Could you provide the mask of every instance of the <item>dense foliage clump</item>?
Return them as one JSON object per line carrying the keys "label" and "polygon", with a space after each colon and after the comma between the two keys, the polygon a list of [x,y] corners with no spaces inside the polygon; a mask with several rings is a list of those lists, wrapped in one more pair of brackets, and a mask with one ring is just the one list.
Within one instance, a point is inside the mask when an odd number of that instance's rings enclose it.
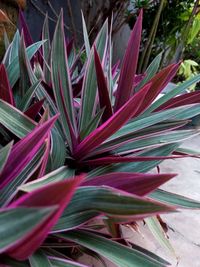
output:
{"label": "dense foliage clump", "polygon": [[[143,75],[136,74],[142,29],[142,10],[131,33],[127,49],[121,67],[117,64],[112,67],[112,46],[111,35],[106,21],[91,47],[83,18],[84,50],[76,51],[72,42],[64,36],[62,11],[59,17],[52,42],[50,42],[47,16],[44,24],[41,41],[33,43],[22,13],[20,15],[21,30],[16,33],[6,52],[0,68],[0,133],[1,137],[0,162],[0,264],[11,266],[85,266],[75,259],[77,252],[86,253],[100,260],[102,256],[119,266],[152,267],[169,265],[166,261],[125,239],[121,233],[121,227],[143,219],[159,231],[159,237],[164,238],[157,215],[168,212],[173,212],[178,208],[200,208],[200,203],[182,197],[159,189],[159,186],[173,178],[175,174],[164,173],[152,174],[148,172],[158,165],[163,159],[182,157],[189,154],[183,148],[179,149],[182,140],[196,134],[196,130],[184,130],[183,126],[194,116],[200,114],[200,96],[198,92],[184,93],[187,88],[200,80],[199,74],[158,99],[161,92],[176,74],[180,64],[172,64],[158,72],[161,55],[156,57]],[[85,63],[80,65],[82,53],[85,53]]]}

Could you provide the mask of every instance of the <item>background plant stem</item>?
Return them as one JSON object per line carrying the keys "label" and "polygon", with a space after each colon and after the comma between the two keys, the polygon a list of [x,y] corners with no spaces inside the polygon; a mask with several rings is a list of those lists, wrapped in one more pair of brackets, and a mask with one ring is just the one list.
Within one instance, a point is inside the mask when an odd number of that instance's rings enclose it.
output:
{"label": "background plant stem", "polygon": [[138,69],[138,73],[141,73],[145,71],[148,64],[152,49],[153,44],[155,39],[158,26],[161,14],[165,4],[166,0],[161,0],[159,7],[154,20],[153,24],[151,28],[150,33],[148,37],[148,39],[146,43],[141,57],[140,62]]}

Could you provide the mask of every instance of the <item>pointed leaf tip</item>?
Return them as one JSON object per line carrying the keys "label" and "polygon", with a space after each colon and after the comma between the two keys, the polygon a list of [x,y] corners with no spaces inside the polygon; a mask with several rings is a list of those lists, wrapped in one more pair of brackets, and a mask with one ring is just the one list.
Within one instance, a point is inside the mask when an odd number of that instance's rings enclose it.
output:
{"label": "pointed leaf tip", "polygon": [[101,109],[105,108],[102,118],[103,121],[105,121],[111,117],[113,113],[112,112],[112,107],[109,95],[109,92],[107,82],[105,78],[104,72],[103,69],[100,58],[97,51],[95,45],[94,48],[94,57],[97,81],[99,98],[100,106]]}
{"label": "pointed leaf tip", "polygon": [[2,64],[0,64],[0,99],[4,100],[5,101],[13,106],[15,106],[14,99],[11,86],[10,85],[8,77],[5,66]]}
{"label": "pointed leaf tip", "polygon": [[127,102],[131,95],[133,89],[134,83],[134,78],[136,74],[137,67],[139,54],[140,42],[141,42],[142,26],[143,11],[141,10],[133,29],[130,37],[123,61],[119,79],[118,88],[117,88],[115,104],[115,111],[119,109],[123,104]]}
{"label": "pointed leaf tip", "polygon": [[125,191],[126,192],[137,195],[138,196],[144,196],[148,194],[156,189],[160,186],[176,176],[176,174],[169,173],[164,174],[136,173],[116,172],[112,172],[114,173],[110,173],[91,178],[83,182],[82,186],[108,186]]}
{"label": "pointed leaf tip", "polygon": [[178,64],[172,64],[163,69],[154,76],[149,82],[151,82],[151,87],[145,98],[142,106],[140,107],[139,112],[140,113],[141,113],[149,107],[156,98],[168,84],[174,77],[175,76],[180,65],[180,63],[176,63]]}

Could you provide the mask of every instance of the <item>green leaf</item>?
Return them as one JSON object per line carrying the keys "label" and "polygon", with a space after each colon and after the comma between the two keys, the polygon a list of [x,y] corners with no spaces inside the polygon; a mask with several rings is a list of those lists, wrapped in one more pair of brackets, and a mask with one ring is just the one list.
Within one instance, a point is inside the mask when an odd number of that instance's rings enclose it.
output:
{"label": "green leaf", "polygon": [[35,93],[38,87],[41,82],[41,81],[38,80],[37,82],[30,87],[27,91],[19,104],[18,108],[23,111],[26,111],[30,104],[33,98],[33,96]]}
{"label": "green leaf", "polygon": [[164,133],[160,133],[156,134],[153,136],[148,136],[143,135],[141,139],[138,140],[137,136],[136,135],[136,140],[128,143],[129,144],[124,145],[114,151],[119,154],[125,154],[129,152],[129,153],[135,151],[133,150],[145,149],[149,147],[158,147],[163,145],[164,144],[179,142],[184,140],[188,138],[194,136],[192,135],[198,134],[197,131],[193,130],[180,130],[178,131],[173,131]]}
{"label": "green leaf", "polygon": [[17,243],[30,232],[39,224],[40,224],[46,219],[50,216],[50,214],[55,210],[54,206],[53,208],[29,208],[31,207],[25,208],[20,208],[9,209],[5,210],[1,210],[0,215],[0,253],[2,253],[7,250],[10,246],[12,246]]}
{"label": "green leaf", "polygon": [[15,95],[16,102],[18,108],[18,99],[22,98],[27,91],[30,86],[30,80],[27,69],[27,65],[26,54],[25,52],[26,48],[25,44],[24,37],[23,33],[22,33],[20,41],[19,52],[19,68],[20,72],[19,77],[20,75],[19,86],[19,90],[16,90]]}
{"label": "green leaf", "polygon": [[4,39],[4,44],[5,50],[8,50],[10,43],[9,38],[7,34],[6,30],[4,30],[4,36],[3,41]]}
{"label": "green leaf", "polygon": [[[7,72],[8,74],[9,80],[11,87],[13,87],[19,78],[20,73],[19,64],[19,60],[18,56],[14,58],[7,68]],[[44,43],[46,41],[40,41],[36,43],[35,43],[27,48],[26,48],[28,59],[30,60],[38,50]]]}
{"label": "green leaf", "polygon": [[4,147],[0,149],[0,174],[3,169],[6,163],[12,147],[13,143],[14,142],[11,142]]}
{"label": "green leaf", "polygon": [[89,124],[82,130],[80,134],[81,140],[85,138],[87,136],[98,127],[99,124],[103,114],[104,110],[103,108],[102,110],[101,110],[96,114],[95,115],[91,120]]}
{"label": "green leaf", "polygon": [[57,128],[54,127],[51,132],[51,151],[52,151],[51,155],[52,159],[52,170],[54,170],[64,165],[64,164],[66,157],[66,146],[65,142],[63,138],[60,134]]}
{"label": "green leaf", "polygon": [[68,167],[64,166],[44,176],[43,177],[32,182],[26,183],[26,184],[19,187],[19,191],[20,190],[27,192],[30,192],[36,189],[42,188],[41,187],[49,184],[52,183],[74,177],[75,172],[74,171],[73,169],[69,169]]}
{"label": "green leaf", "polygon": [[113,13],[112,15],[110,25],[108,40],[108,53],[109,51],[108,58],[108,70],[107,77],[109,84],[109,92],[111,103],[113,103],[114,106],[114,95],[113,97],[114,84],[112,72],[113,53],[113,46],[112,39],[113,23]]}
{"label": "green leaf", "polygon": [[9,61],[10,54],[11,48],[11,44],[6,51],[4,57],[2,61],[2,64],[4,64],[4,66],[8,66],[10,64]]}
{"label": "green leaf", "polygon": [[43,57],[44,61],[43,70],[45,81],[48,84],[52,83],[51,82],[51,78],[50,63],[50,59],[51,49],[50,38],[49,27],[48,18],[48,14],[46,14],[46,15],[43,27],[42,34],[42,38],[43,40],[47,40],[44,44],[42,48],[43,48]]}
{"label": "green leaf", "polygon": [[88,267],[90,266],[83,265],[76,262],[72,260],[68,260],[60,258],[52,257],[50,255],[49,259],[51,263],[51,266],[54,267]]}
{"label": "green leaf", "polygon": [[187,41],[187,44],[192,44],[192,42],[193,42],[195,38],[198,34],[200,30],[200,21],[198,16],[195,16],[192,24],[190,28],[189,37]]}
{"label": "green leaf", "polygon": [[168,239],[160,223],[157,218],[158,217],[153,217],[151,218],[147,218],[146,217],[145,222],[152,233],[157,240],[160,244],[162,246],[168,250],[176,257],[175,251]]}
{"label": "green leaf", "polygon": [[85,47],[87,58],[89,57],[90,53],[90,45],[89,38],[86,25],[83,13],[81,10],[82,20],[83,31],[84,41]]}
{"label": "green leaf", "polygon": [[38,251],[34,253],[30,258],[29,256],[29,260],[31,267],[52,267],[52,266],[49,259],[47,257],[42,250],[38,250]]}
{"label": "green leaf", "polygon": [[13,107],[7,103],[2,100],[0,100],[0,123],[3,125],[14,134],[18,137],[21,138],[22,138],[26,135],[32,130],[34,129],[37,124],[32,120],[30,119],[25,115],[17,109]]}
{"label": "green leaf", "polygon": [[200,209],[200,202],[182,196],[177,194],[172,193],[159,189],[156,190],[148,196],[158,201],[172,205],[178,208],[193,209]]}
{"label": "green leaf", "polygon": [[[4,57],[3,61],[6,67],[8,67],[8,66],[18,55],[19,49],[20,35],[19,30],[17,30],[13,38],[12,42],[10,46],[10,50],[8,55],[7,54],[7,51]],[[6,55],[7,57],[8,56],[8,60],[6,59]]]}
{"label": "green leaf", "polygon": [[103,237],[94,234],[86,231],[77,230],[75,231],[71,231],[67,233],[63,234],[59,234],[58,236],[74,242],[100,254],[115,264],[120,267],[130,267],[128,266],[135,267],[163,267],[169,265],[165,261],[160,258],[157,260],[154,258],[146,255],[138,250],[127,247]]}
{"label": "green leaf", "polygon": [[135,89],[135,93],[136,92],[141,88],[156,74],[159,69],[162,57],[162,52],[156,56],[149,66],[145,72],[145,76],[146,75],[142,81],[140,83]]}

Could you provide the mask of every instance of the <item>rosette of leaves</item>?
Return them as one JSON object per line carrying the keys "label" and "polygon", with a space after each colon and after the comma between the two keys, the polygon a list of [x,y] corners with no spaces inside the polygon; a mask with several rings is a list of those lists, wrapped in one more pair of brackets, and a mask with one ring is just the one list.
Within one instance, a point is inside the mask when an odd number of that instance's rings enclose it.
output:
{"label": "rosette of leaves", "polygon": [[142,10],[131,34],[124,58],[120,68],[118,63],[112,67],[112,47],[111,34],[108,29],[108,21],[105,22],[93,45],[91,47],[83,18],[83,29],[86,58],[84,65],[79,65],[83,49],[77,53],[72,42],[65,38],[62,11],[59,17],[52,42],[50,41],[48,27],[48,16],[45,20],[41,40],[34,44],[21,12],[20,17],[20,31],[17,31],[6,52],[0,68],[0,122],[1,126],[0,175],[0,263],[9,266],[87,266],[80,263],[75,256],[79,252],[84,252],[100,260],[104,257],[118,266],[133,266],[142,267],[167,266],[168,262],[123,238],[120,231],[122,225],[149,218],[148,224],[158,231],[161,241],[165,240],[155,215],[174,211],[179,208],[200,208],[200,203],[169,192],[158,189],[160,185],[173,178],[175,174],[164,173],[152,174],[148,172],[164,159],[182,157],[188,155],[188,151],[179,148],[181,141],[196,134],[196,130],[186,130],[182,128],[190,118],[200,113],[200,92],[194,92],[180,95],[192,84],[200,80],[200,75],[194,77],[158,99],[157,97],[176,74],[179,64],[173,64],[158,72],[161,55],[157,56],[148,68],[145,75],[136,75],[142,27]]}

